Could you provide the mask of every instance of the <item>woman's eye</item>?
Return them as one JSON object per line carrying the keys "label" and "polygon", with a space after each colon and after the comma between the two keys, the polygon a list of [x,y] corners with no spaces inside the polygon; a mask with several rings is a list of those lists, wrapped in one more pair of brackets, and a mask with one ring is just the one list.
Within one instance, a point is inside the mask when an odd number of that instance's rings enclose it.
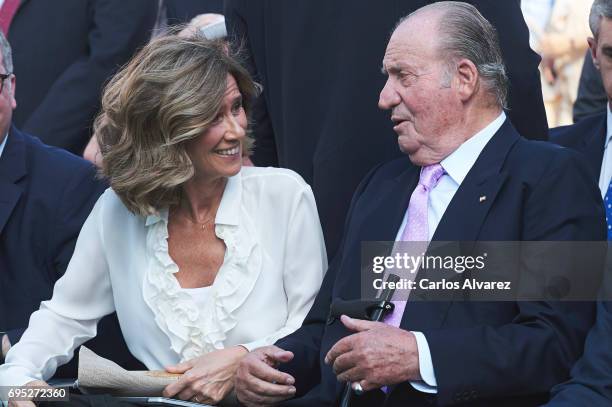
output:
{"label": "woman's eye", "polygon": [[240,112],[242,108],[242,103],[240,102],[236,102],[232,107],[232,113],[235,114],[239,113]]}

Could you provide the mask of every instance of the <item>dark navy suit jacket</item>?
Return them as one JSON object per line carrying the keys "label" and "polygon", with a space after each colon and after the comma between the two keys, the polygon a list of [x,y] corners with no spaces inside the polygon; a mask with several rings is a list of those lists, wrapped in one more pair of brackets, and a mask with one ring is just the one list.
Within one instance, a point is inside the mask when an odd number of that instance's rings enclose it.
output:
{"label": "dark navy suit jacket", "polygon": [[16,97],[18,104],[13,114],[13,120],[17,127],[40,138],[45,143],[63,148],[80,155],[91,137],[93,120],[100,107],[102,88],[119,67],[126,63],[135,51],[149,40],[156,19],[158,2],[154,0],[21,0],[8,32],[8,39],[12,47],[14,68],[17,79]]}
{"label": "dark navy suit jacket", "polygon": [[[573,368],[571,372],[572,379],[567,382],[555,387],[552,392],[552,401],[546,405],[552,407],[597,406],[612,406],[612,303],[608,301],[600,301],[597,307],[597,318],[595,324],[588,334],[583,355]],[[589,162],[594,182],[598,182],[602,163],[607,125],[607,113],[602,113],[585,118],[574,125],[551,129],[551,141],[578,150],[586,156]],[[606,274],[607,279],[603,289],[609,290],[611,282],[609,269]],[[605,298],[610,299],[610,292],[608,291]]]}
{"label": "dark navy suit jacket", "polygon": [[[474,406],[532,406],[545,401],[552,386],[567,379],[571,367],[582,351],[585,336],[594,319],[593,303],[529,302],[421,302],[408,303],[400,326],[404,329],[423,332],[429,344],[438,387],[437,396],[415,391],[408,382],[394,386],[386,402],[380,399],[382,391],[371,392],[356,400],[357,405],[411,406],[460,404]],[[451,201],[433,236],[433,241],[539,241],[605,240],[604,214],[598,189],[591,179],[588,167],[576,152],[547,143],[525,140],[507,120],[486,146]],[[364,180],[354,196],[346,223],[341,249],[328,270],[320,292],[302,327],[293,334],[278,341],[277,345],[295,353],[295,359],[280,368],[295,376],[299,398],[285,403],[292,406],[333,405],[342,389],[331,368],[322,362],[330,347],[348,333],[339,321],[325,325],[330,304],[335,298],[354,299],[360,298],[361,241],[394,241],[421,169],[412,165],[406,157],[375,168]]]}
{"label": "dark navy suit jacket", "polygon": [[[54,284],[64,273],[71,257],[81,227],[106,185],[97,179],[95,168],[88,162],[63,150],[45,145],[37,139],[12,127],[0,160],[0,331],[7,331],[12,344],[16,343],[27,326],[31,313],[39,308],[40,302],[51,297]],[[100,336],[87,345],[129,367],[135,363],[123,341],[114,313],[99,324]],[[71,365],[63,370],[62,376],[76,376]]]}

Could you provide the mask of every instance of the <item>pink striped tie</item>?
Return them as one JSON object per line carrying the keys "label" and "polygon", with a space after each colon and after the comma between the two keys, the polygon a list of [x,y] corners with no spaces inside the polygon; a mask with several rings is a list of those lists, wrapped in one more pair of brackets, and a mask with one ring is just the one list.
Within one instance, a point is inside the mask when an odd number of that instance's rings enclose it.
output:
{"label": "pink striped tie", "polygon": [[[428,205],[429,193],[438,183],[445,171],[439,163],[421,168],[419,183],[413,192],[411,196],[408,208],[408,216],[406,224],[401,237],[401,241],[425,242],[429,242],[428,213]],[[395,327],[399,327],[406,305],[406,301],[393,301],[395,307],[393,312],[385,317],[384,322]]]}

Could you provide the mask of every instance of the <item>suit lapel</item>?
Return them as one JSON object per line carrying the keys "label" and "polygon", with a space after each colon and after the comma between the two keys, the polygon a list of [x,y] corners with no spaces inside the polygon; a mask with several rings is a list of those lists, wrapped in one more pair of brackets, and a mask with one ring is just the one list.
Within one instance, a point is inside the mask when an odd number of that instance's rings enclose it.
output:
{"label": "suit lapel", "polygon": [[22,135],[12,127],[5,148],[0,159],[0,235],[10,216],[24,189],[17,182],[27,175],[25,142]]}
{"label": "suit lapel", "polygon": [[[418,182],[420,171],[420,167],[413,166],[406,157],[406,170],[396,177],[383,180],[381,186],[377,189],[375,199],[369,200],[362,206],[357,207],[358,213],[362,220],[358,225],[359,230],[351,230],[350,233],[359,237],[358,242],[362,244],[369,242],[390,242],[394,241],[406,210],[412,193]],[[350,278],[339,278],[335,281],[338,285],[336,292],[343,293],[344,299],[354,299],[362,297],[360,279]],[[348,252],[361,253],[363,246],[351,248]],[[372,299],[376,294],[373,290],[370,294]],[[369,267],[362,263],[360,267]],[[350,273],[356,272],[351,268]]]}
{"label": "suit lapel", "polygon": [[588,157],[588,162],[592,172],[596,180],[599,180],[600,172],[603,159],[605,143],[606,138],[607,114],[604,114],[592,133],[587,135],[584,139],[580,149],[581,152]]}
{"label": "suit lapel", "polygon": [[496,198],[508,175],[502,170],[502,166],[511,147],[518,141],[520,137],[507,119],[506,121],[485,147],[463,181],[450,203],[444,214],[432,239],[436,241],[476,241],[485,218]]}
{"label": "suit lapel", "polygon": [[394,241],[406,210],[412,193],[418,182],[420,171],[420,167],[413,166],[406,157],[406,169],[396,177],[383,180],[374,200],[365,207],[359,208],[363,216],[363,221],[360,226],[358,233],[362,241]]}
{"label": "suit lapel", "polygon": [[[444,214],[433,236],[432,241],[465,242],[473,242],[478,240],[479,233],[489,211],[509,175],[501,170],[509,150],[518,141],[520,137],[507,119],[506,121],[485,147],[455,194]],[[428,328],[439,328],[443,322],[450,305],[450,301],[429,301],[413,301],[407,305],[400,327],[416,330]],[[462,246],[462,249],[469,250],[469,247]],[[418,291],[414,294],[419,295]]]}

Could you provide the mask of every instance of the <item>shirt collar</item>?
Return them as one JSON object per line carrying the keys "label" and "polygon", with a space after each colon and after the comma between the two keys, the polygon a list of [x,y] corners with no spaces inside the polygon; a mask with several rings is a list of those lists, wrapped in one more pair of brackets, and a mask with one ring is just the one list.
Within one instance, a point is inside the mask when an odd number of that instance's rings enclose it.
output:
{"label": "shirt collar", "polygon": [[483,129],[467,140],[462,144],[453,152],[443,160],[440,163],[448,175],[459,185],[461,184],[476,161],[482,151],[486,145],[503,124],[506,119],[506,114],[502,111],[500,115]]}
{"label": "shirt collar", "polygon": [[607,148],[608,144],[612,138],[612,113],[610,107],[610,103],[606,103],[607,109],[607,115],[606,138],[604,148]]}
{"label": "shirt collar", "polygon": [[[236,175],[228,178],[223,194],[215,219],[215,224],[231,225],[235,226],[239,225],[239,217],[240,213],[242,188],[241,171]],[[168,222],[168,207],[160,210],[158,214],[148,215],[145,221],[145,226],[149,226],[163,220],[164,222]]]}
{"label": "shirt collar", "polygon": [[0,156],[1,158],[4,149],[7,142],[8,137],[8,133],[4,138],[3,142],[0,145]]}

